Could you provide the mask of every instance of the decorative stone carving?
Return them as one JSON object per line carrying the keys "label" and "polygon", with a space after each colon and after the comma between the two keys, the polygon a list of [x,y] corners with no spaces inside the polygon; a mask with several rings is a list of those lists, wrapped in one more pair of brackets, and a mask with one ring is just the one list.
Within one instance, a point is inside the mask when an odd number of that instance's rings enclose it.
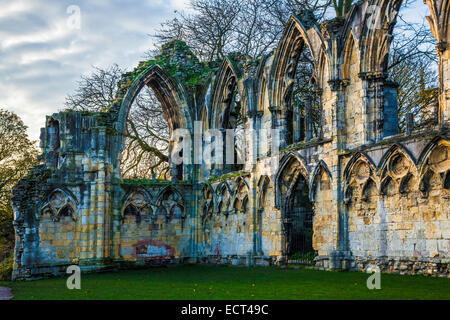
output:
{"label": "decorative stone carving", "polygon": [[245,182],[242,177],[237,180],[237,184],[234,197],[233,205],[233,209],[237,212],[247,213],[248,211],[248,206],[249,202],[248,197],[248,189]]}
{"label": "decorative stone carving", "polygon": [[63,216],[70,216],[76,222],[76,202],[62,190],[56,190],[50,194],[46,203],[42,206],[41,213],[42,216],[49,215],[54,222],[58,222]]}
{"label": "decorative stone carving", "polygon": [[431,153],[429,161],[430,168],[435,172],[440,173],[438,174],[443,173],[450,169],[450,148],[446,146],[442,145],[440,145]]}
{"label": "decorative stone carving", "polygon": [[344,203],[354,205],[360,200],[367,201],[369,200],[369,196],[374,192],[372,188],[375,184],[374,168],[369,159],[364,156],[358,153],[354,158],[354,162],[349,165],[346,170],[345,176],[344,195]]}
{"label": "decorative stone carving", "polygon": [[383,195],[391,195],[397,193],[403,194],[409,190],[417,190],[417,186],[412,184],[416,181],[417,171],[415,165],[408,157],[399,146],[393,146],[386,154],[381,179],[382,181],[380,190]]}
{"label": "decorative stone carving", "polygon": [[186,219],[184,203],[183,199],[180,194],[170,189],[163,193],[158,202],[158,206],[164,208],[168,219],[176,218],[177,219]]}
{"label": "decorative stone carving", "polygon": [[392,157],[391,158],[389,162],[389,168],[391,175],[395,178],[401,178],[405,176],[410,170],[411,165],[404,156],[400,154],[397,154]]}
{"label": "decorative stone carving", "polygon": [[155,211],[153,211],[151,198],[147,194],[140,190],[138,190],[129,195],[125,203],[123,211],[123,219],[128,215],[132,215],[136,217],[136,223],[140,223],[142,218],[145,217],[149,218],[153,218]]}

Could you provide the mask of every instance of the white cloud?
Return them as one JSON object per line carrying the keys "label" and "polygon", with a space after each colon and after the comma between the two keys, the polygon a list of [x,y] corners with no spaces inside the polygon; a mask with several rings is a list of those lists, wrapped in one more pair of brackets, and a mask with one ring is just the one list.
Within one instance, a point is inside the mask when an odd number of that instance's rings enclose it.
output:
{"label": "white cloud", "polygon": [[31,10],[34,6],[32,2],[23,0],[18,0],[10,1],[2,0],[4,1],[0,1],[2,9],[0,11],[0,18],[7,17],[22,12]]}
{"label": "white cloud", "polygon": [[26,53],[21,56],[20,60],[20,64],[29,64],[37,61],[44,60],[57,60],[67,58],[67,56],[78,54],[88,51],[88,47],[79,45],[73,43],[67,48],[56,48],[48,51],[32,53]]}
{"label": "white cloud", "polygon": [[56,40],[61,39],[72,32],[66,25],[64,20],[54,26],[54,28],[47,30],[43,30],[36,32],[19,36],[9,37],[6,38],[0,42],[2,49],[8,49],[11,47],[28,43],[45,43]]}
{"label": "white cloud", "polygon": [[182,10],[186,8],[187,6],[188,0],[171,0],[171,2],[174,8],[178,10]]}
{"label": "white cloud", "polygon": [[[93,1],[83,0],[74,1],[70,0],[0,0],[0,107],[16,112],[29,128],[30,137],[35,140],[39,139],[40,128],[45,124],[45,117],[64,108],[65,97],[76,89],[77,83],[81,75],[91,73],[92,66],[107,67],[115,62],[122,67],[130,69],[137,65],[146,51],[153,46],[151,35],[163,20],[171,18],[175,10],[183,9],[184,0],[118,0],[114,1],[100,0]],[[72,4],[79,5],[81,12],[81,30],[72,30],[67,25],[67,8]]]}

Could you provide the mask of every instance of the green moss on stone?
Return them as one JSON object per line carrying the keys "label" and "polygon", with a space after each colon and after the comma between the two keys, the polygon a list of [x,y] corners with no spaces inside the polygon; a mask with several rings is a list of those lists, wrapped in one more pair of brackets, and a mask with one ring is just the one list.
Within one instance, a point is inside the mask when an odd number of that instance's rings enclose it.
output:
{"label": "green moss on stone", "polygon": [[236,172],[229,173],[219,176],[213,176],[208,179],[208,182],[213,183],[211,182],[216,182],[226,180],[232,178],[241,177],[250,175],[250,172],[238,171]]}
{"label": "green moss on stone", "polygon": [[199,88],[206,86],[209,82],[215,65],[208,63],[201,63],[184,41],[175,40],[163,45],[160,53],[154,59],[140,62],[137,68],[130,72],[125,73],[119,82],[117,96],[108,110],[112,108],[119,109],[123,98],[126,94],[137,78],[150,68],[154,66],[158,66],[171,77],[175,78],[179,82],[189,91],[193,91]]}

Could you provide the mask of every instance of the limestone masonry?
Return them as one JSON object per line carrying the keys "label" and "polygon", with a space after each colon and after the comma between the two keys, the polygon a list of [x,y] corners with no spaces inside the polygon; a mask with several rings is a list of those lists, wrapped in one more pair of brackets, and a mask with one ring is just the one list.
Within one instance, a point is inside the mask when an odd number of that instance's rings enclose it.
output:
{"label": "limestone masonry", "polygon": [[[16,186],[13,193],[16,237],[14,279],[35,278],[65,273],[67,266],[75,264],[87,271],[178,263],[208,263],[262,265],[295,262],[314,264],[318,268],[340,270],[364,270],[377,264],[384,272],[417,273],[450,276],[450,49],[450,0],[425,0],[431,11],[429,21],[433,35],[438,41],[440,96],[433,128],[409,130],[399,134],[396,84],[387,80],[387,62],[392,33],[401,1],[373,0],[358,2],[345,19],[334,19],[319,26],[312,24],[304,14],[292,15],[275,52],[260,61],[234,54],[229,56],[219,65],[200,63],[183,42],[175,41],[164,46],[160,55],[154,60],[143,62],[133,71],[123,76],[116,99],[108,111],[98,113],[67,111],[49,115],[41,135],[42,163],[30,171],[29,175]],[[172,181],[152,180],[125,180],[121,178],[120,159],[128,114],[135,97],[146,84],[154,90],[166,114],[172,136],[176,129],[186,129],[190,135],[194,135],[194,121],[202,121],[202,130],[217,129],[220,134],[236,125],[236,100],[238,95],[244,129],[278,129],[280,133],[280,153],[271,153],[271,142],[257,136],[257,161],[238,165],[171,164]],[[291,103],[293,81],[299,56],[307,48],[314,61],[315,97],[321,109],[318,130],[313,129],[310,105],[304,106],[306,116],[298,116]],[[172,137],[171,150],[181,142]],[[194,157],[184,149],[184,157]],[[248,155],[252,148],[243,149]]]}

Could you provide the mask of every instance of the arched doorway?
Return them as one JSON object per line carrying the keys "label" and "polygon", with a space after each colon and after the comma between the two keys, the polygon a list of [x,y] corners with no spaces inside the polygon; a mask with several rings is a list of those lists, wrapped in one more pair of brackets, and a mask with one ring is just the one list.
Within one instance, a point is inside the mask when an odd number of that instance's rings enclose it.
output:
{"label": "arched doorway", "polygon": [[309,261],[314,256],[313,241],[313,225],[314,209],[309,197],[309,188],[306,180],[303,175],[299,175],[295,183],[289,196],[287,197],[283,214],[284,251],[285,257],[289,260],[296,260]]}

